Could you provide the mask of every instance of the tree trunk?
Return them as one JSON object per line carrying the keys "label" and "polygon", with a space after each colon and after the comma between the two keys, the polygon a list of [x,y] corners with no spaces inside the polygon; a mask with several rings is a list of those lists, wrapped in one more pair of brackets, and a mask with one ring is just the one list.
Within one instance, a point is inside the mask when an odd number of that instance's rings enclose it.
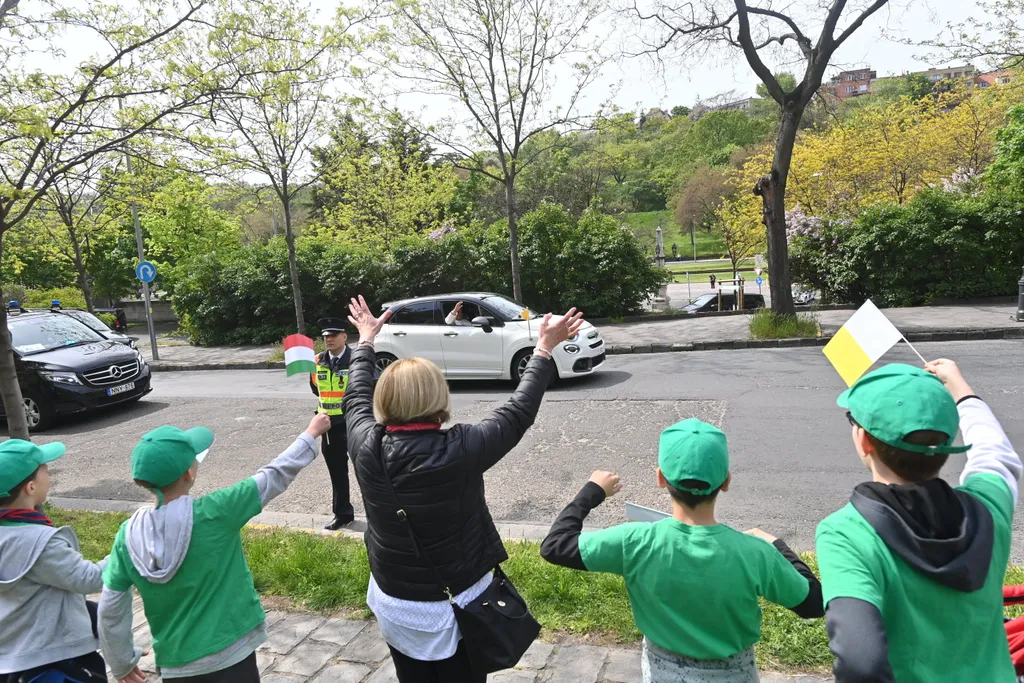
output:
{"label": "tree trunk", "polygon": [[769,283],[773,311],[782,314],[796,314],[792,295],[786,230],[785,203],[785,192],[795,141],[802,112],[794,103],[790,103],[783,109],[771,172],[759,180],[754,191],[763,198],[763,220],[767,230]]}
{"label": "tree trunk", "polygon": [[285,227],[285,233],[288,255],[290,276],[296,317],[296,323],[298,334],[306,333],[299,279],[295,246],[295,241],[292,224],[290,198],[285,194],[282,199]]}
{"label": "tree trunk", "polygon": [[84,263],[81,246],[76,241],[74,245],[75,253],[74,263],[78,276],[80,287],[83,293],[87,309],[90,313],[94,312],[94,305],[86,267]]}
{"label": "tree trunk", "polygon": [[513,292],[513,299],[523,304],[521,284],[520,263],[516,207],[516,199],[514,181],[514,177],[507,177],[505,183],[506,207],[508,222]]}
{"label": "tree trunk", "polygon": [[[7,417],[8,433],[11,438],[28,440],[29,436],[27,419],[23,398],[15,369],[11,335],[7,323],[7,310],[5,305],[0,305],[0,396],[3,400],[4,410]],[[2,239],[4,226],[0,225],[0,257],[2,257]],[[0,302],[2,302],[2,285],[0,285]]]}

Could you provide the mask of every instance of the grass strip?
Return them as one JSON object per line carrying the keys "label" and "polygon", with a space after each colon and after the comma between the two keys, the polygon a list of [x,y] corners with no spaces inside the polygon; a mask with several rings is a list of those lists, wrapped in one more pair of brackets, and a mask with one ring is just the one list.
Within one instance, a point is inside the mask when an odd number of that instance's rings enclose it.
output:
{"label": "grass strip", "polygon": [[[360,540],[272,528],[246,528],[243,532],[243,544],[256,586],[261,595],[283,597],[297,607],[320,611],[346,610],[355,617],[370,617],[364,600],[370,574],[365,546]],[[506,544],[510,559],[502,566],[531,607],[531,611],[546,630],[582,636],[595,643],[635,643],[640,637],[631,613],[623,579],[617,576],[576,571],[550,565],[539,557],[539,544],[532,542],[511,542]],[[756,648],[758,666],[763,670],[794,672],[827,672],[833,664],[823,620],[803,620],[787,609],[762,601],[763,618],[761,639]],[[100,560],[108,553],[117,530],[128,515],[65,510],[49,507],[47,511],[57,525],[70,525],[78,535],[83,555],[91,560]],[[1024,583],[1024,569],[1010,566],[1006,576],[1006,584]],[[813,571],[818,572],[813,553],[801,555]],[[1007,616],[1019,616],[1024,608],[1008,608]]]}
{"label": "grass strip", "polygon": [[757,310],[750,319],[749,326],[749,334],[751,339],[784,339],[802,337],[817,337],[821,331],[816,319],[813,314],[802,314],[789,315],[776,313],[766,308]]}

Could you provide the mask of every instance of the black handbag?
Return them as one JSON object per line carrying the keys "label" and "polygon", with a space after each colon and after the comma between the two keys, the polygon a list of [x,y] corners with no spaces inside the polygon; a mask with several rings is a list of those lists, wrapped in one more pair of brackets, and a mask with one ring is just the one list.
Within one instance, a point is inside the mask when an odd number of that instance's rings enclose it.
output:
{"label": "black handbag", "polygon": [[494,568],[491,584],[481,594],[464,607],[459,606],[445,581],[425,550],[420,544],[409,519],[392,484],[382,452],[380,465],[397,508],[396,515],[402,520],[413,542],[417,555],[425,560],[447,596],[454,613],[473,672],[486,674],[515,667],[539,634],[541,627],[530,613],[524,600],[499,565]]}

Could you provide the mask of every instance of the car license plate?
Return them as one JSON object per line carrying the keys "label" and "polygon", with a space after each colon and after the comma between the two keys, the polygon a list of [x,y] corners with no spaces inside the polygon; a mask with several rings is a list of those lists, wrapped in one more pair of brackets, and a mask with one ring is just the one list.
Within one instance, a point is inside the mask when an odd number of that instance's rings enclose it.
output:
{"label": "car license plate", "polygon": [[107,396],[111,396],[134,390],[135,389],[135,385],[134,381],[126,384],[106,389]]}

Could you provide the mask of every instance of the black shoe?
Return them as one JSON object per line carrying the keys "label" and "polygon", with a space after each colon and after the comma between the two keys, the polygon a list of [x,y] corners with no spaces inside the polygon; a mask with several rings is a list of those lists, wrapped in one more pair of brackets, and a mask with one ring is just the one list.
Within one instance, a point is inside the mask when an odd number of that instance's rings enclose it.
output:
{"label": "black shoe", "polygon": [[354,521],[354,516],[350,515],[345,516],[337,516],[323,528],[329,531],[336,531],[350,524]]}

